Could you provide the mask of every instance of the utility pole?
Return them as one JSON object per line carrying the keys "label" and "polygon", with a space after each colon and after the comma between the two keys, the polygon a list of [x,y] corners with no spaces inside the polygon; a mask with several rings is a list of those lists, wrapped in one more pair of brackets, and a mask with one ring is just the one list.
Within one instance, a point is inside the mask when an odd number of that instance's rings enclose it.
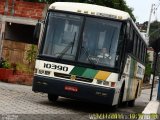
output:
{"label": "utility pole", "polygon": [[152,100],[152,96],[153,92],[154,84],[156,72],[156,68],[158,57],[158,52],[155,52],[155,58],[154,65],[153,70],[154,68],[153,72],[154,70],[153,75],[153,77],[151,89],[150,100],[151,101]]}
{"label": "utility pole", "polygon": [[[156,30],[149,35],[150,26],[152,14],[154,12],[157,10],[160,4],[160,2],[157,6],[157,8],[155,4],[153,4],[151,5],[151,9],[148,23],[147,30],[147,34],[146,32],[147,37],[147,41],[148,45],[149,43],[150,42],[150,47],[151,45],[154,50],[155,54],[155,56],[153,70],[154,71],[153,76],[152,84],[150,98],[150,102],[152,99],[153,90],[154,86],[154,82],[156,73],[156,67],[158,58],[158,54],[160,51],[160,38],[157,39],[157,37],[155,41],[150,41],[149,41],[149,39],[150,35],[151,35],[156,32],[160,30],[159,29],[157,30]],[[158,95],[157,100],[159,97]]]}
{"label": "utility pole", "polygon": [[[149,42],[150,46],[154,49],[155,55],[154,63],[153,72],[153,76],[152,85],[151,89],[150,100],[152,100],[152,95],[154,86],[154,82],[157,68],[156,65],[157,67],[158,55],[160,54],[158,54],[160,51],[160,37],[158,38],[157,38]],[[158,96],[159,95],[158,97],[157,95],[157,99],[160,99],[160,95],[159,94],[160,94],[160,91],[158,91]],[[160,88],[159,87],[159,89],[160,89]]]}
{"label": "utility pole", "polygon": [[151,7],[149,19],[148,23],[146,36],[147,38],[147,44],[149,44],[149,33],[151,20],[152,14],[154,10],[155,4],[152,4]]}

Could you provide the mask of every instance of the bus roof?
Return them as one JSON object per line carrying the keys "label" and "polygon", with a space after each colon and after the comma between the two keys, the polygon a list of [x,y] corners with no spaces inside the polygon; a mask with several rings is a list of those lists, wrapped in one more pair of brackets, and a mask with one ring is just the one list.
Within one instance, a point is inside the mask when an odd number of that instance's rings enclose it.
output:
{"label": "bus roof", "polygon": [[126,12],[119,10],[107,7],[96,5],[83,3],[67,2],[56,2],[52,4],[51,4],[49,8],[50,10],[54,9],[55,10],[59,10],[73,12],[77,13],[88,14],[98,16],[100,16],[112,18],[124,20],[130,18],[130,15]]}

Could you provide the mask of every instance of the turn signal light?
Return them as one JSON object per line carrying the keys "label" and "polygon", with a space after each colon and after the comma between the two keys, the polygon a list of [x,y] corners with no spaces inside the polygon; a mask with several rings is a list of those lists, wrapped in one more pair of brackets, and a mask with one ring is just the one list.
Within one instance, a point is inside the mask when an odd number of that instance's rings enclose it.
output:
{"label": "turn signal light", "polygon": [[115,87],[115,82],[111,82],[111,87]]}

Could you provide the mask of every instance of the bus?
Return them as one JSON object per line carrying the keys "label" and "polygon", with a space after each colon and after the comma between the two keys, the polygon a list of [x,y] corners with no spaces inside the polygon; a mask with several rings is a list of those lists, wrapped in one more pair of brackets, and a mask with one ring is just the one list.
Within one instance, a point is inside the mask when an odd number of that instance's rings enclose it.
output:
{"label": "bus", "polygon": [[50,5],[44,21],[40,23],[37,23],[35,31],[35,39],[39,39],[39,53],[36,60],[35,67],[32,90],[35,92],[46,93],[48,94],[48,100],[53,102],[57,100],[59,96],[74,99],[91,102],[99,103],[111,106],[118,106],[125,102],[130,106],[134,106],[135,100],[140,94],[145,70],[145,59],[147,46],[142,36],[128,13],[123,11],[118,10],[107,7],[96,5],[83,3],[65,2],[56,2]]}

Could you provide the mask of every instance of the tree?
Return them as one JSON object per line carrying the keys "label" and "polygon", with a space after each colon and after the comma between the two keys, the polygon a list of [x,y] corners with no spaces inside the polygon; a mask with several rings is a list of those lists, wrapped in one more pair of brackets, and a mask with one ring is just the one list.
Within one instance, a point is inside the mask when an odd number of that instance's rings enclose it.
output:
{"label": "tree", "polygon": [[150,25],[149,35],[150,37],[150,41],[154,40],[160,37],[159,32],[160,34],[160,21],[159,23],[156,19],[156,21],[153,21]]}
{"label": "tree", "polygon": [[124,11],[128,12],[134,21],[136,21],[136,20],[132,12],[133,12],[133,9],[128,6],[124,0],[79,0],[80,2],[84,2],[94,4],[100,5],[113,8]]}
{"label": "tree", "polygon": [[[160,33],[159,35],[160,31],[160,22],[156,20],[154,21],[150,24],[149,37],[149,42],[150,40],[149,44],[150,43],[158,38],[160,38]],[[146,59],[146,67],[145,74],[145,78],[148,78],[151,74],[152,72],[151,63],[148,58],[149,58],[149,54],[147,54]],[[155,70],[158,70],[158,73],[155,74],[159,75],[157,74],[160,73],[160,58],[159,56],[157,63],[157,69]],[[141,29],[147,31],[148,21],[147,21],[145,22],[144,22]]]}
{"label": "tree", "polygon": [[28,61],[29,67],[34,68],[34,64],[37,54],[37,50],[35,46],[36,45],[31,45],[29,49],[27,51],[27,55],[26,60]]}
{"label": "tree", "polygon": [[[159,32],[156,33],[157,29],[160,29],[160,22],[156,20],[154,21],[150,24],[149,37],[151,34],[152,37],[156,35],[157,34],[159,34]],[[141,29],[147,31],[148,23],[148,21],[144,22]]]}
{"label": "tree", "polygon": [[133,20],[134,21],[136,21],[135,17],[132,12],[133,12],[133,9],[128,6],[125,1],[126,0],[25,0],[23,1],[38,2],[44,2],[50,4],[54,2],[74,2],[87,3],[100,5],[113,8],[121,10],[128,12]]}
{"label": "tree", "polygon": [[149,60],[149,53],[147,53],[146,58],[146,64],[145,68],[146,66],[145,71],[145,77],[144,81],[145,83],[148,79],[149,81],[149,78],[152,72],[151,63]]}

